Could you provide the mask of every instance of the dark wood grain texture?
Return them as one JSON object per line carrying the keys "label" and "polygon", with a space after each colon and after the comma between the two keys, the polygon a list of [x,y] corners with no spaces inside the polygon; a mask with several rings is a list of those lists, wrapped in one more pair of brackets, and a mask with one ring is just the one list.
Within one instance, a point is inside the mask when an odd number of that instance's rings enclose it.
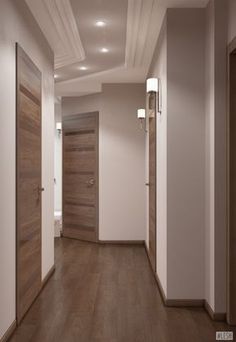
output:
{"label": "dark wood grain texture", "polygon": [[152,267],[155,272],[156,270],[156,94],[152,93],[147,96],[149,96],[149,112],[148,110],[149,116],[149,250],[149,254]]}
{"label": "dark wood grain texture", "polygon": [[230,98],[229,109],[229,220],[228,243],[228,305],[227,312],[228,310],[227,318],[229,323],[236,325],[236,152],[235,154],[236,148],[236,55],[235,50],[230,53],[229,59],[230,66],[229,83],[229,94]]}
{"label": "dark wood grain texture", "polygon": [[55,255],[56,263],[56,270],[14,334],[10,342],[72,342],[76,341],[83,342],[190,342],[215,342],[215,332],[221,330],[231,330],[225,323],[213,322],[203,308],[170,308],[163,305],[158,289],[143,246],[103,245],[78,241],[73,239],[57,238]]}
{"label": "dark wood grain texture", "polygon": [[41,287],[41,182],[41,73],[18,44],[17,47],[17,86],[16,93],[17,97],[16,132],[16,161],[17,165],[16,174],[16,194],[17,198],[16,203],[17,214],[16,221],[16,245],[17,287],[16,291],[17,299],[17,322],[19,323],[40,291]]}
{"label": "dark wood grain texture", "polygon": [[65,118],[63,121],[63,236],[96,242],[98,239],[98,153],[98,112],[94,113],[87,113]]}

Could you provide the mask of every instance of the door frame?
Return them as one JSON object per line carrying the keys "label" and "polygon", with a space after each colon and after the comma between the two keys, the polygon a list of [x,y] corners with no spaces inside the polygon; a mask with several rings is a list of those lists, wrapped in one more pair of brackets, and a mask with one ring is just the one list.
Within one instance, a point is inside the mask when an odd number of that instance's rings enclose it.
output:
{"label": "door frame", "polygon": [[[148,114],[147,118],[148,122],[148,151],[149,155],[148,160],[148,190],[149,188],[148,195],[148,225],[149,235],[148,233],[149,239],[149,246],[148,250],[151,266],[155,274],[156,274],[157,268],[157,110],[158,106],[159,106],[157,93],[153,92],[152,92],[147,95]],[[154,234],[155,244],[155,255],[154,264],[153,266],[150,250],[150,216],[150,162],[150,117],[151,113],[153,113],[155,121],[155,165],[154,163],[155,171],[155,230]]]}
{"label": "door frame", "polygon": [[87,112],[75,114],[63,117],[62,118],[62,235],[63,237],[64,216],[64,143],[63,122],[63,118],[65,122],[66,121],[71,120],[78,118],[78,116],[82,116],[87,117],[95,116],[96,122],[96,147],[95,152],[97,156],[97,165],[96,170],[97,184],[96,205],[97,210],[96,211],[96,223],[95,227],[96,229],[95,234],[96,232],[96,237],[95,242],[98,243],[99,241],[99,162],[100,158],[99,149],[99,111],[94,111],[90,112]]}
{"label": "door frame", "polygon": [[[18,190],[19,178],[19,116],[20,112],[19,97],[20,88],[19,79],[19,57],[22,56],[32,65],[34,65],[35,69],[41,76],[40,106],[40,138],[41,142],[40,147],[40,164],[41,168],[40,177],[40,184],[42,189],[42,76],[41,72],[34,63],[24,50],[19,43],[15,43],[16,67],[16,93],[15,97],[16,109],[15,119],[16,117],[15,138],[15,147],[16,151],[15,158],[15,192],[16,196],[15,203],[16,216],[15,218],[16,222],[15,226],[16,238],[16,248],[15,246],[16,253],[15,257],[16,263],[15,276],[16,274],[16,300],[15,304],[16,312],[16,322],[18,326],[22,320],[27,312],[30,308],[26,311],[23,317],[19,318],[18,308],[19,304],[19,264],[18,266],[19,258],[19,236],[18,232],[19,220],[19,211],[18,198],[19,194]],[[42,192],[40,197],[40,276],[41,288],[42,286]]]}
{"label": "door frame", "polygon": [[226,282],[227,286],[226,285],[227,291],[227,301],[226,305],[227,317],[227,322],[232,325],[231,318],[231,307],[230,303],[231,297],[231,292],[236,289],[232,288],[230,274],[231,268],[236,267],[236,261],[231,258],[231,249],[230,245],[231,239],[230,213],[231,206],[230,195],[230,148],[231,150],[230,141],[230,120],[231,116],[230,107],[230,99],[231,101],[230,94],[231,87],[230,80],[230,57],[232,53],[236,50],[236,36],[228,46],[227,57],[227,278]]}

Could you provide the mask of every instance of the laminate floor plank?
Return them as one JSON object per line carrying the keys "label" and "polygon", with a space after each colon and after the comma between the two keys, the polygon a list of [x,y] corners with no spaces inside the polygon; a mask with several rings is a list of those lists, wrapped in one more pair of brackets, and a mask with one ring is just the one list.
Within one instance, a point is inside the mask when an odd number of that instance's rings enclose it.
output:
{"label": "laminate floor plank", "polygon": [[12,337],[10,342],[191,342],[215,342],[215,332],[223,330],[236,330],[223,323],[213,322],[202,308],[172,308],[164,307],[143,246],[127,245],[98,244],[82,242],[73,239],[57,238],[55,242],[55,256],[56,270]]}

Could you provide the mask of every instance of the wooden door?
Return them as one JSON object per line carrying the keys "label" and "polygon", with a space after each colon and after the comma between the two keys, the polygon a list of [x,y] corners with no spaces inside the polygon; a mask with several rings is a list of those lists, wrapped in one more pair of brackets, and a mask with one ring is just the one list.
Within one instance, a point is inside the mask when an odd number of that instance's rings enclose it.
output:
{"label": "wooden door", "polygon": [[[230,73],[229,77],[230,85],[230,89],[229,96],[230,94],[229,131],[230,136],[229,139],[229,223],[228,246],[228,298],[227,319],[230,324],[236,325],[236,48],[230,55],[229,59],[230,63]],[[235,39],[233,46],[236,47],[236,41]]]}
{"label": "wooden door", "polygon": [[16,175],[16,196],[17,200],[16,207],[17,211],[16,234],[16,242],[17,252],[16,256],[17,262],[17,321],[20,322],[41,289],[41,186],[41,73],[18,44],[17,46],[17,90],[16,94],[17,98],[16,129],[16,160],[17,164]]}
{"label": "wooden door", "polygon": [[149,112],[148,110],[149,118],[149,255],[152,267],[155,272],[156,270],[156,94],[150,92],[148,101],[149,103]]}
{"label": "wooden door", "polygon": [[89,113],[85,114],[80,114],[63,120],[63,236],[66,237],[95,242],[98,238],[98,113]]}

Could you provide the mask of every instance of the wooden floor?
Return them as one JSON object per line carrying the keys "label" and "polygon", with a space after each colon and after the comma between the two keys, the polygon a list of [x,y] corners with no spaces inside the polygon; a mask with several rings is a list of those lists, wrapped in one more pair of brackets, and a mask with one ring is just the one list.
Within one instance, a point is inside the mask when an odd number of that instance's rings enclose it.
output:
{"label": "wooden floor", "polygon": [[219,330],[231,330],[225,323],[213,323],[202,308],[190,309],[167,308],[163,305],[143,247],[139,246],[105,245],[99,245],[91,243],[84,243],[74,240],[57,238],[56,243],[56,271],[12,337],[11,342],[25,342],[29,341],[36,342],[91,342],[95,341],[104,342],[206,342],[215,341],[215,332]]}

